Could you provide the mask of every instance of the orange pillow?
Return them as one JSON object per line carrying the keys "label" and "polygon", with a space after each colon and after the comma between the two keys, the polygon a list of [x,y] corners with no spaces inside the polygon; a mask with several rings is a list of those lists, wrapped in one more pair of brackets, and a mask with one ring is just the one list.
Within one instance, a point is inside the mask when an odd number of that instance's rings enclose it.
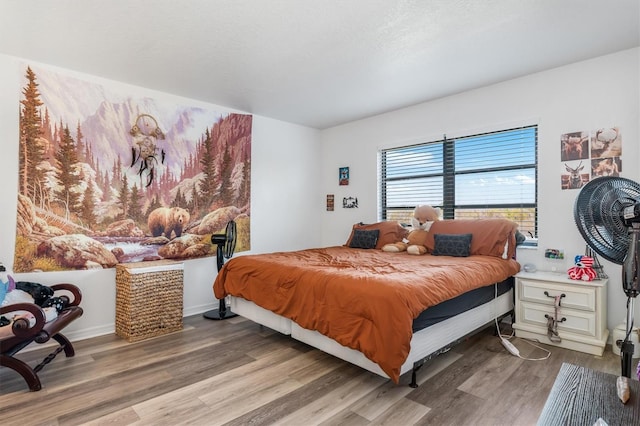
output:
{"label": "orange pillow", "polygon": [[379,234],[375,249],[381,249],[384,245],[402,241],[408,234],[408,230],[402,227],[401,225],[394,221],[384,221],[371,224],[364,224],[360,223],[353,225],[351,233],[345,245],[349,247],[355,231],[356,229],[367,230],[379,230]]}
{"label": "orange pillow", "polygon": [[425,245],[429,253],[433,252],[435,245],[434,234],[472,234],[471,247],[471,255],[485,255],[511,259],[515,254],[516,244],[515,235],[518,225],[514,222],[504,219],[499,219],[491,218],[489,219],[475,219],[443,220],[434,222],[431,227],[426,240]]}

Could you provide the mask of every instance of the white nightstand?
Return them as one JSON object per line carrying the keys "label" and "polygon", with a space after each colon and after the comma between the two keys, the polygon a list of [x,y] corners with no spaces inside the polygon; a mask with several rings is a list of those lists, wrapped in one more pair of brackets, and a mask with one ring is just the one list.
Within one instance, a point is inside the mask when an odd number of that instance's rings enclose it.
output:
{"label": "white nightstand", "polygon": [[[607,313],[606,280],[578,281],[569,279],[565,273],[539,272],[530,273],[521,272],[516,275],[516,293],[515,312],[516,322],[512,325],[517,337],[536,339],[542,343],[602,356],[610,332],[606,327]],[[558,332],[561,342],[552,342],[547,335],[547,315],[554,315],[555,296],[561,296],[558,314]]]}

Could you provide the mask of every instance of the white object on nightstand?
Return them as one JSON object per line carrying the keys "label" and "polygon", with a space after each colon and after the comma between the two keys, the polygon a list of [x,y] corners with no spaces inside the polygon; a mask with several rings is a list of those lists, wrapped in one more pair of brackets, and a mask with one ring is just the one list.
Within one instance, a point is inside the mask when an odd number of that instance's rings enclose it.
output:
{"label": "white object on nightstand", "polygon": [[[608,338],[609,332],[606,326],[607,313],[606,280],[582,281],[571,280],[565,273],[539,272],[521,272],[516,275],[516,286],[515,321],[513,328],[517,337],[535,339],[542,343],[602,356]],[[547,335],[547,316],[554,316],[555,298],[561,295],[557,327],[560,342],[552,342]]]}

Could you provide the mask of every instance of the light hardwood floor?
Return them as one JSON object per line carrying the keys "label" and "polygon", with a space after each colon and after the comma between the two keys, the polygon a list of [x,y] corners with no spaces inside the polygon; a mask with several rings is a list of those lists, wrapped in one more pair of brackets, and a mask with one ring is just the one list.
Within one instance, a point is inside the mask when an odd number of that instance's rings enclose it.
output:
{"label": "light hardwood floor", "polygon": [[[23,379],[10,369],[0,367],[0,425],[74,425],[78,424],[149,425],[245,425],[249,424],[324,425],[434,424],[445,425],[532,425],[536,422],[563,361],[619,375],[619,358],[608,348],[602,357],[551,347],[552,357],[541,362],[526,361],[508,354],[489,328],[428,363],[418,373],[419,388],[409,388],[409,375],[404,375],[398,385],[240,317],[222,321],[210,321],[199,315],[185,318],[183,331],[135,343],[110,335],[75,342],[76,356],[68,359],[61,354],[40,372],[43,390],[29,393]],[[513,339],[524,356],[539,357],[543,352],[518,339]],[[19,357],[34,365],[50,351],[39,349],[26,352]]]}

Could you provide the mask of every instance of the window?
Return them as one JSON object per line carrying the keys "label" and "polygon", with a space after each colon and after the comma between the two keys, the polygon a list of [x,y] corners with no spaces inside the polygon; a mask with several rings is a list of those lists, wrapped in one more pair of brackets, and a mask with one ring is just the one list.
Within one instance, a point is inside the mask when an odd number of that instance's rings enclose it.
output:
{"label": "window", "polygon": [[380,154],[381,198],[381,219],[409,223],[415,205],[429,204],[443,209],[445,219],[467,219],[493,217],[507,218],[519,224],[519,230],[530,239],[537,238],[537,126],[524,127],[452,139],[447,139],[421,144],[382,150]]}

